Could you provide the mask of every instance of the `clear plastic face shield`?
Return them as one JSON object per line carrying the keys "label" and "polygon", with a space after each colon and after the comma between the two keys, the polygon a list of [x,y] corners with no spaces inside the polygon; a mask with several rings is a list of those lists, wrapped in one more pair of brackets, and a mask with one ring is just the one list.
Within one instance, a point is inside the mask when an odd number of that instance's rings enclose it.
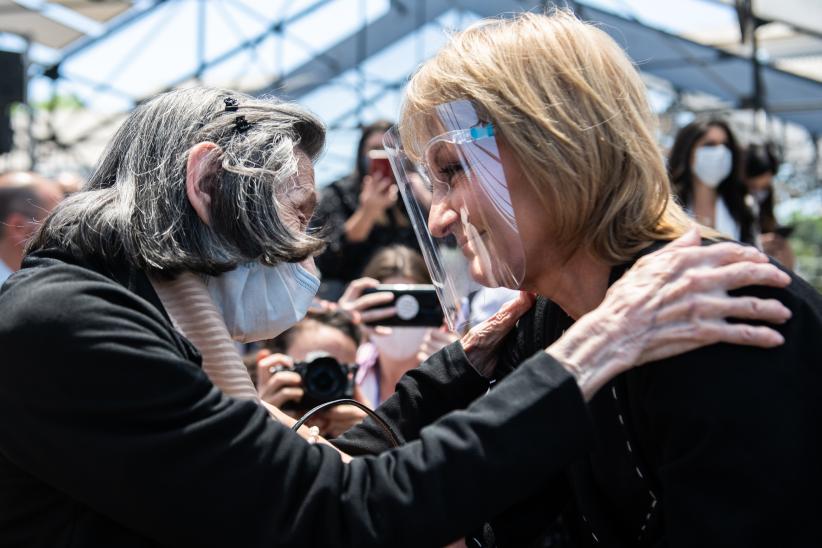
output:
{"label": "clear plastic face shield", "polygon": [[[412,143],[413,150],[406,150],[400,140],[400,128],[394,127],[385,135],[384,144],[402,196],[450,328],[457,333],[463,333],[472,324],[469,309],[473,306],[488,306],[482,301],[496,294],[483,288],[519,288],[525,275],[525,256],[492,123],[482,118],[470,101],[461,100],[440,105],[419,124],[431,138],[425,143]],[[504,292],[504,303],[512,295]]]}

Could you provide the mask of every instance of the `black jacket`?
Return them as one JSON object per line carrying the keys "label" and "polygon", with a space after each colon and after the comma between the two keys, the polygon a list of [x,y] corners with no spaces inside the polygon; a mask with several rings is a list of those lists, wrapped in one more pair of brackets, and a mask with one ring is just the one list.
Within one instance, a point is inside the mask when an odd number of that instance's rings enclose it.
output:
{"label": "black jacket", "polygon": [[[595,449],[544,484],[541,491],[492,520],[497,547],[539,545],[546,532],[555,535],[558,518],[576,546],[732,547],[815,546],[822,544],[816,527],[822,507],[817,498],[822,488],[822,296],[795,275],[787,289],[749,287],[734,293],[779,299],[794,313],[791,320],[778,328],[787,342],[778,348],[768,349],[718,344],[631,370],[608,383],[589,403],[595,427]],[[500,378],[512,373],[525,358],[555,341],[573,322],[555,303],[540,298],[507,340],[496,372]],[[419,408],[446,402],[408,402],[406,393],[386,401],[379,412],[400,424],[410,441],[423,423],[411,424],[420,414]],[[368,420],[362,428],[343,437],[338,444],[354,452],[345,440],[377,452],[385,448],[373,434],[369,446],[362,434],[374,425]],[[631,265],[627,264],[612,271],[612,283]]]}
{"label": "black jacket", "polygon": [[323,275],[323,285],[321,297],[336,300],[349,282],[363,275],[363,270],[374,254],[384,247],[396,244],[400,244],[419,251],[419,246],[402,199],[398,200],[396,205],[386,210],[384,220],[375,224],[366,239],[360,242],[353,242],[348,240],[345,233],[345,222],[358,210],[361,182],[355,174],[330,184],[321,190],[319,203],[311,221],[312,228],[319,231],[328,244],[326,250],[316,258],[316,263]]}
{"label": "black jacket", "polygon": [[[418,419],[426,424],[405,447],[344,464],[331,448],[309,444],[275,421],[256,403],[227,398],[208,381],[195,348],[175,331],[147,278],[140,272],[86,263],[55,249],[30,255],[0,294],[0,546],[45,547],[213,546],[218,547],[308,546],[440,546],[462,535],[530,493],[586,450],[591,437],[587,409],[573,379],[543,351],[536,354],[489,395],[470,403],[488,384],[468,366],[458,344],[449,347],[401,381],[397,397],[449,402],[447,406],[432,403]],[[440,416],[455,406],[468,410]]]}

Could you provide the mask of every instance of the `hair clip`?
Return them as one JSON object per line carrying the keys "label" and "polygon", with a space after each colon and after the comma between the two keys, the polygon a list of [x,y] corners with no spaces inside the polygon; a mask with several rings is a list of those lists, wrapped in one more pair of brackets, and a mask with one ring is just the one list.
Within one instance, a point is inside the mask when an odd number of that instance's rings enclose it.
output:
{"label": "hair clip", "polygon": [[240,133],[245,133],[251,126],[251,122],[250,124],[242,114],[234,119],[234,123],[236,131]]}
{"label": "hair clip", "polygon": [[232,97],[224,97],[225,109],[226,112],[236,112],[239,108],[239,102],[236,98]]}

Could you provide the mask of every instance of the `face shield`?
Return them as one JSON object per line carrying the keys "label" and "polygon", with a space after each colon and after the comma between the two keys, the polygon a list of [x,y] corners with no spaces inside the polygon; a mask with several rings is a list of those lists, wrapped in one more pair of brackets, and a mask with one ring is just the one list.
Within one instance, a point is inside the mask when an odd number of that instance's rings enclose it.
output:
{"label": "face shield", "polygon": [[385,134],[384,144],[402,196],[450,328],[458,334],[469,328],[470,307],[487,305],[476,298],[485,299],[495,294],[483,288],[519,288],[525,275],[525,257],[492,123],[482,118],[470,101],[462,100],[440,105],[421,122],[433,137],[407,151],[401,142],[399,128],[395,127]]}

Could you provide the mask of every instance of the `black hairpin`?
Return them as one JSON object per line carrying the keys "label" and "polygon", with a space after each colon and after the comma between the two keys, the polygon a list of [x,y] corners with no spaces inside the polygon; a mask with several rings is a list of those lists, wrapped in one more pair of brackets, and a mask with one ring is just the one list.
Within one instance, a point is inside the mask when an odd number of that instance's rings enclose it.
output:
{"label": "black hairpin", "polygon": [[237,99],[233,97],[224,97],[225,109],[226,112],[236,112],[239,108],[239,103]]}
{"label": "black hairpin", "polygon": [[245,116],[240,115],[234,119],[234,123],[236,131],[240,133],[244,133],[251,127],[251,123],[246,120]]}

